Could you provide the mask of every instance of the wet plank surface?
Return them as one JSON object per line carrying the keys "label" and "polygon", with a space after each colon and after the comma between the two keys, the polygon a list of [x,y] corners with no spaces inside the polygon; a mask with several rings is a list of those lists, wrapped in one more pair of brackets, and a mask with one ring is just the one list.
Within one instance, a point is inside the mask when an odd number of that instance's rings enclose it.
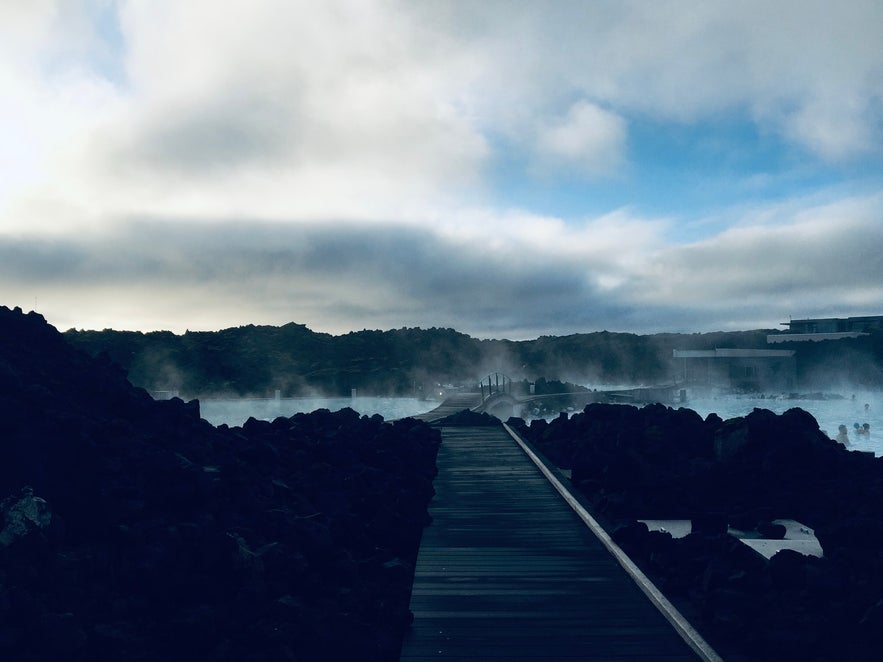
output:
{"label": "wet plank surface", "polygon": [[500,426],[483,428],[444,428],[439,458],[439,474],[434,483],[437,493],[429,509],[435,521],[425,530],[418,557],[411,604],[416,619],[403,644],[401,661],[452,660],[490,661],[553,660],[697,660],[693,652]]}

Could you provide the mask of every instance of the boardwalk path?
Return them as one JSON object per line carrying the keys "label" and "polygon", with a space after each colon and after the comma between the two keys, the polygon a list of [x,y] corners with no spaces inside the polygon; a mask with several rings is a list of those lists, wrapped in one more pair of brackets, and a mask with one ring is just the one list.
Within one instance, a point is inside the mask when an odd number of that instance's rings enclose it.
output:
{"label": "boardwalk path", "polygon": [[429,509],[435,521],[425,530],[418,557],[411,604],[416,620],[404,643],[401,662],[421,662],[427,660],[460,660],[505,662],[527,660],[695,660],[699,659],[510,437],[501,427],[444,428],[435,483],[437,493]]}
{"label": "boardwalk path", "polygon": [[467,392],[469,393],[458,393],[448,397],[433,410],[411,417],[412,418],[429,422],[437,421],[445,417],[461,412],[465,409],[472,409],[482,403],[482,398],[480,393]]}

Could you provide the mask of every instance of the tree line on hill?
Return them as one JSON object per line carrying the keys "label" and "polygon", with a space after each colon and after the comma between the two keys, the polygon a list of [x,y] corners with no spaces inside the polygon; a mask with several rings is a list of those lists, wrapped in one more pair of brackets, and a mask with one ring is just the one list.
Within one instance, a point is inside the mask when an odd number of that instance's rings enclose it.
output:
{"label": "tree line on hill", "polygon": [[[449,328],[365,330],[337,336],[315,332],[300,324],[290,323],[279,327],[250,325],[209,332],[188,332],[179,335],[166,331],[153,332],[68,330],[64,335],[70,343],[94,356],[103,354],[126,370],[132,383],[151,391],[176,391],[183,397],[230,396],[270,397],[277,390],[285,396],[315,395],[346,396],[354,389],[363,395],[419,396],[436,384],[475,385],[487,374],[501,371],[515,381],[545,378],[583,384],[662,384],[674,381],[677,369],[672,358],[672,350],[728,348],[766,349],[769,330],[681,334],[668,333],[647,335],[604,331],[564,336],[545,336],[525,341],[477,339]],[[798,383],[819,390],[852,387],[883,387],[883,333],[877,332],[858,338],[819,342],[781,343],[774,348],[796,350]]]}

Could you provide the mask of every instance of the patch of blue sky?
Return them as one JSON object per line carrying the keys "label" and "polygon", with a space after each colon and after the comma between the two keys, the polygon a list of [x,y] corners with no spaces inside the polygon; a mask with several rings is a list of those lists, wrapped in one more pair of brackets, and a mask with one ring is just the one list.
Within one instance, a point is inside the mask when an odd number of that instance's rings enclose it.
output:
{"label": "patch of blue sky", "polygon": [[119,23],[118,2],[114,0],[88,0],[82,3],[86,11],[80,12],[81,4],[63,5],[56,19],[62,27],[77,36],[67,41],[61,41],[49,50],[42,64],[43,72],[49,79],[66,76],[70,71],[88,71],[91,75],[108,82],[119,89],[127,86],[126,63],[126,42]]}
{"label": "patch of blue sky", "polygon": [[495,157],[486,172],[494,204],[501,208],[520,209],[543,215],[551,215],[568,220],[603,214],[622,206],[622,197],[609,180],[587,179],[579,174],[563,169],[544,171],[533,165],[529,152],[503,138],[485,135],[491,144]]}
{"label": "patch of blue sky", "polygon": [[126,60],[125,54],[126,45],[119,21],[119,9],[117,0],[100,0],[93,5],[92,20],[95,32],[99,42],[99,46],[94,53],[90,63],[93,69],[104,78],[118,87],[126,87],[127,79],[125,66]]}
{"label": "patch of blue sky", "polygon": [[639,118],[630,120],[626,164],[619,173],[599,178],[589,178],[567,171],[538,174],[532,171],[523,154],[505,147],[493,171],[492,184],[499,203],[575,221],[626,207],[641,216],[673,219],[670,239],[679,242],[695,241],[718,232],[728,224],[729,210],[773,203],[797,197],[811,196],[827,190],[835,190],[840,194],[860,194],[879,189],[883,181],[883,175],[867,175],[882,170],[868,167],[867,161],[838,164],[825,163],[773,132],[761,132],[748,119],[732,116],[691,123],[665,122]]}

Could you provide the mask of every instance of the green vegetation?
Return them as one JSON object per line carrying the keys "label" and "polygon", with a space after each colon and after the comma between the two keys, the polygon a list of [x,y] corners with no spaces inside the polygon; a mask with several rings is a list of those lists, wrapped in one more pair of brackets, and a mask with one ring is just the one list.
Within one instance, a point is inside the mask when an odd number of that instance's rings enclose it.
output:
{"label": "green vegetation", "polygon": [[[560,380],[581,384],[660,384],[672,381],[676,371],[671,359],[673,349],[766,348],[769,330],[709,333],[640,335],[607,331],[558,337],[544,336],[532,341],[479,340],[451,329],[405,328],[387,331],[365,330],[337,336],[314,332],[302,325],[291,323],[280,327],[251,325],[212,332],[188,332],[180,336],[169,332],[89,331],[68,330],[64,335],[70,343],[92,355],[104,354],[128,371],[130,382],[152,391],[173,389],[185,397],[217,395],[270,397],[277,388],[284,395],[349,395],[352,388],[366,395],[419,395],[437,383],[472,385],[488,373],[501,372],[517,381]],[[784,343],[772,347],[797,350],[798,379],[802,389],[834,389],[844,386],[883,387],[883,334],[875,333],[861,338],[813,343]]]}

